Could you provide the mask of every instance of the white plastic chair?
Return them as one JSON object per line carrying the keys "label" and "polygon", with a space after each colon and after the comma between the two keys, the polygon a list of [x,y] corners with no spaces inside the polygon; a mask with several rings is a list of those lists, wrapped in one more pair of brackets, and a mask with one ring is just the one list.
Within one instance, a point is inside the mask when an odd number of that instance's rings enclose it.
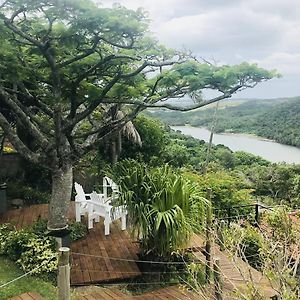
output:
{"label": "white plastic chair", "polygon": [[[89,204],[90,204],[91,194],[86,194],[84,191],[82,186],[76,182],[75,183],[75,190],[77,194],[76,193],[75,200],[75,206],[76,218],[76,222],[80,222],[81,220],[81,216],[87,214],[85,213],[89,213],[90,209]],[[97,199],[100,201],[101,198],[103,202],[104,200],[104,194],[97,194]]]}
{"label": "white plastic chair", "polygon": [[102,200],[99,199],[99,195],[95,192],[93,192],[92,194],[91,192],[91,197],[88,215],[88,227],[89,229],[93,228],[93,222],[99,222],[101,217],[105,218],[104,219],[105,235],[109,235],[110,229],[110,224],[114,221],[118,219],[121,219],[121,228],[122,230],[126,230],[126,219],[127,211],[125,207],[126,206],[122,206],[114,207],[112,205],[108,204]]}
{"label": "white plastic chair", "polygon": [[[120,191],[118,185],[110,178],[106,176],[104,177],[103,178],[103,193],[105,198],[110,202],[118,198],[120,194]],[[110,194],[109,192],[110,189]]]}
{"label": "white plastic chair", "polygon": [[89,229],[93,228],[93,222],[99,222],[101,217],[105,218],[104,219],[105,235],[109,235],[110,227],[110,223],[118,219],[121,219],[122,226],[121,229],[124,230],[126,229],[126,218],[127,212],[125,206],[114,207],[110,204],[110,200],[112,200],[112,197],[116,197],[119,193],[110,197],[107,197],[107,190],[105,194],[98,194],[94,191],[89,194],[84,193],[84,191],[81,185],[75,182],[75,189],[77,193],[75,197],[76,222],[81,222],[81,216],[87,214],[88,218],[88,227]]}

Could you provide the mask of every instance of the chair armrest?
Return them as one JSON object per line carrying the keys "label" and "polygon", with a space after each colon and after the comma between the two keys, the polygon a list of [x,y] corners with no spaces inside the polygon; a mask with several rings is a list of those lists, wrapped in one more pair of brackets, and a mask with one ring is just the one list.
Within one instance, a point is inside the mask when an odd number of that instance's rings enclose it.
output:
{"label": "chair armrest", "polygon": [[92,200],[88,201],[89,203],[96,207],[98,206],[99,207],[104,208],[108,211],[110,211],[113,207],[113,206],[106,204],[102,204]]}

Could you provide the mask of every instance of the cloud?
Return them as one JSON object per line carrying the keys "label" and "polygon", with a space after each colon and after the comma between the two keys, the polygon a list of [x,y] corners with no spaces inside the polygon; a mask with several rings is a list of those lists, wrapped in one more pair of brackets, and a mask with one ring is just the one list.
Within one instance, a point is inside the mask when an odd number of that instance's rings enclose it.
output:
{"label": "cloud", "polygon": [[[257,62],[261,66],[270,69],[276,68],[285,76],[279,81],[273,81],[249,92],[252,96],[254,90],[259,94],[268,93],[273,84],[272,92],[276,91],[281,94],[285,92],[290,95],[300,93],[297,82],[300,75],[300,0],[194,0],[121,0],[117,1],[103,0],[103,6],[111,6],[113,2],[117,2],[129,8],[135,9],[142,6],[149,12],[149,17],[153,21],[150,28],[160,41],[170,47],[191,49],[196,55],[209,59],[213,58],[217,61],[225,63],[236,64],[244,61]],[[281,86],[281,91],[277,88]]]}
{"label": "cloud", "polygon": [[259,60],[259,59],[250,60],[250,62],[252,62],[256,63],[265,68],[270,69],[276,69],[281,73],[284,75],[296,75],[300,76],[300,53],[275,52],[277,53],[273,53],[268,56],[264,58]]}
{"label": "cloud", "polygon": [[240,9],[234,8],[230,9],[226,8],[221,11],[214,10],[209,12],[197,15],[187,16],[172,19],[167,22],[162,23],[160,27],[155,28],[156,34],[162,41],[171,46],[176,47],[183,45],[198,53],[204,52],[217,53],[228,52],[228,50],[240,53],[252,51],[263,51],[267,49],[271,43],[273,45],[278,45],[281,41],[283,37],[283,32],[282,28],[286,26],[280,19],[275,16],[267,19],[262,15],[256,15],[251,11],[244,9]]}

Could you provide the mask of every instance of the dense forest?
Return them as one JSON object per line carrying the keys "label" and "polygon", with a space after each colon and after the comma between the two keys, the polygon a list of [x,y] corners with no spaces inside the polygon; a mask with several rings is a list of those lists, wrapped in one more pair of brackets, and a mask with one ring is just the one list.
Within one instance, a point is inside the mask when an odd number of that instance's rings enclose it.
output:
{"label": "dense forest", "polygon": [[[228,102],[224,101],[220,105],[216,115],[216,125],[215,132],[221,132],[248,133],[253,134],[277,141],[281,143],[300,147],[300,133],[299,129],[300,123],[300,97],[295,98],[262,100],[232,100]],[[153,112],[153,115],[171,125],[183,125],[188,124],[192,126],[205,127],[210,127],[214,118],[215,110],[214,106],[209,108],[185,113],[171,111],[161,110],[157,112]]]}

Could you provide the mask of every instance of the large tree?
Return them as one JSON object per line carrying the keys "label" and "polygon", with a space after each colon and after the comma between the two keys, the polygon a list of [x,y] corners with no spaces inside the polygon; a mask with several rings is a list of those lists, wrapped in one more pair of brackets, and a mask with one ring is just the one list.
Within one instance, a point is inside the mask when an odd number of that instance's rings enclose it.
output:
{"label": "large tree", "polygon": [[[175,108],[165,101],[171,98],[181,98],[188,94],[195,100],[194,106],[181,106],[175,109],[189,110],[230,97],[234,93],[242,89],[255,86],[259,82],[272,78],[275,74],[246,63],[236,66],[225,66],[217,67],[208,63],[199,63],[189,55],[165,48],[149,35],[147,27],[148,23],[142,10],[132,11],[120,6],[109,8],[102,8],[87,0],[1,0],[0,8],[0,126],[7,137],[21,155],[32,162],[47,167],[52,173],[52,193],[48,226],[52,230],[60,230],[67,227],[67,214],[72,188],[72,168],[80,158],[98,144],[110,138],[127,123],[148,107],[158,107]],[[219,91],[219,96],[205,101],[200,97],[202,89],[213,89]]]}

